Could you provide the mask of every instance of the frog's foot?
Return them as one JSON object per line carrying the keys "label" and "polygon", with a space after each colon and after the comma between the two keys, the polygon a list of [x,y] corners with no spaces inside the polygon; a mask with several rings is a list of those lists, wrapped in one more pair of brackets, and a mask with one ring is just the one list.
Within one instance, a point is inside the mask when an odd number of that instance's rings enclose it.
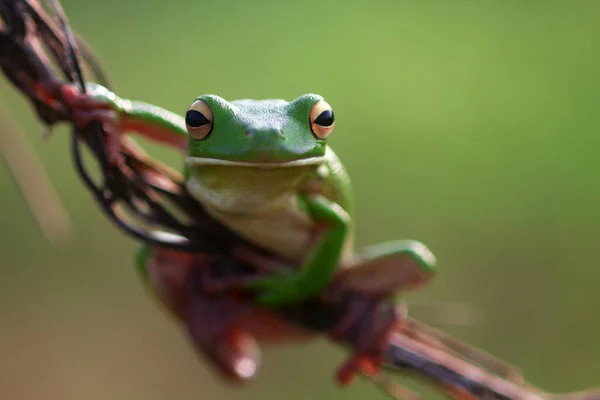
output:
{"label": "frog's foot", "polygon": [[436,259],[432,252],[423,244],[416,241],[403,240],[384,243],[369,247],[360,252],[346,269],[340,273],[336,280],[338,285],[342,285],[346,288],[370,294],[382,296],[395,294],[401,292],[411,291],[426,285],[434,275],[436,270]]}
{"label": "frog's foot", "polygon": [[210,296],[195,290],[193,283],[189,295],[189,304],[186,319],[188,331],[197,349],[208,358],[222,375],[227,379],[234,382],[242,382],[253,378],[257,371],[260,360],[260,352],[253,338],[241,330],[233,328],[233,322],[240,317],[252,312],[253,308],[251,304],[242,302],[231,296]]}
{"label": "frog's foot", "polygon": [[[345,318],[334,328],[330,334],[333,339],[338,340],[343,339],[354,344],[354,351],[347,361],[337,370],[336,379],[339,384],[344,385],[350,384],[358,373],[372,377],[378,374],[388,345],[388,338],[396,329],[399,322],[406,318],[406,310],[400,307],[394,310],[389,310],[389,302],[382,299],[368,299],[361,296],[349,301],[349,308]],[[388,306],[388,310],[381,309]]]}
{"label": "frog's foot", "polygon": [[434,274],[436,260],[433,254],[422,243],[414,241],[394,241],[370,247],[362,251],[335,279],[334,290],[347,291],[356,293],[356,299],[351,301],[347,315],[331,333],[333,338],[338,340],[342,338],[355,344],[355,352],[347,362],[338,370],[337,381],[343,384],[349,383],[358,372],[372,377],[377,374],[387,348],[389,336],[400,327],[407,316],[406,307],[400,306],[390,311],[392,304],[389,300],[390,296],[421,287],[430,281]]}

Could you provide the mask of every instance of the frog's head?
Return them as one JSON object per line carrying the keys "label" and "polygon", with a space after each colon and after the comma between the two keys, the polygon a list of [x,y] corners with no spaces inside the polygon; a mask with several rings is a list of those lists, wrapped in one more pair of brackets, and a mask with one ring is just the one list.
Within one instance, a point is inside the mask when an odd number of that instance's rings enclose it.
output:
{"label": "frog's head", "polygon": [[190,136],[187,162],[190,167],[211,165],[216,166],[240,166],[264,168],[273,168],[316,165],[324,162],[326,150],[326,137],[333,131],[334,117],[332,109],[320,96],[313,94],[306,94],[290,102],[282,100],[238,100],[229,102],[215,95],[205,95],[197,98],[187,111],[185,121]]}

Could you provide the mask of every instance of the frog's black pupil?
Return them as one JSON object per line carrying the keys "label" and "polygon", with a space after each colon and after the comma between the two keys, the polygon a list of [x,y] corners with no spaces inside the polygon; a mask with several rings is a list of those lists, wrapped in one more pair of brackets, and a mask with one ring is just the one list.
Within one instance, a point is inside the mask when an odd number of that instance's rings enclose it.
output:
{"label": "frog's black pupil", "polygon": [[322,126],[326,127],[331,126],[334,122],[334,114],[332,110],[325,110],[316,118],[314,122],[319,125]]}
{"label": "frog's black pupil", "polygon": [[185,120],[187,125],[193,128],[198,128],[210,122],[201,112],[194,110],[188,110],[186,114]]}

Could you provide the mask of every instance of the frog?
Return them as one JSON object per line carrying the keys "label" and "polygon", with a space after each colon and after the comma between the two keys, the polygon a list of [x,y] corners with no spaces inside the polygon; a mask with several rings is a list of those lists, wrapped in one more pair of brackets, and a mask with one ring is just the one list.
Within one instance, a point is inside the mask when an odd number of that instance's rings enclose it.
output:
{"label": "frog", "polygon": [[[268,309],[309,301],[322,295],[337,275],[344,275],[344,285],[359,291],[396,296],[423,286],[437,273],[436,258],[422,242],[411,240],[396,240],[355,249],[355,211],[353,190],[347,169],[328,142],[336,124],[336,115],[328,102],[319,94],[304,94],[290,101],[279,99],[243,99],[228,101],[218,95],[206,94],[195,98],[184,113],[178,114],[152,104],[122,98],[101,85],[89,83],[85,95],[68,86],[62,88],[62,98],[71,109],[76,126],[85,126],[93,121],[100,121],[105,128],[110,162],[119,162],[118,144],[122,135],[135,133],[181,151],[184,156],[182,171],[187,191],[217,221],[241,237],[300,267],[295,269],[275,268],[265,275],[242,283],[243,289],[254,294],[253,304]],[[164,301],[176,309],[181,302],[176,300],[194,259],[193,255],[179,253],[142,244],[136,253],[136,266],[147,285]]]}

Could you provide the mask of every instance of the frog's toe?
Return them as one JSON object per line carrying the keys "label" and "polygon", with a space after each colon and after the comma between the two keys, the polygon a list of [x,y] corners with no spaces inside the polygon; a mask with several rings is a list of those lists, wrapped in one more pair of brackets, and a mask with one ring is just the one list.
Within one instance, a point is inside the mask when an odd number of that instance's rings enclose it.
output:
{"label": "frog's toe", "polygon": [[370,247],[360,254],[350,268],[346,269],[342,274],[341,278],[344,285],[354,289],[382,294],[411,291],[421,287],[428,283],[434,275],[436,270],[436,259],[432,252],[421,242],[404,240],[385,243]]}

